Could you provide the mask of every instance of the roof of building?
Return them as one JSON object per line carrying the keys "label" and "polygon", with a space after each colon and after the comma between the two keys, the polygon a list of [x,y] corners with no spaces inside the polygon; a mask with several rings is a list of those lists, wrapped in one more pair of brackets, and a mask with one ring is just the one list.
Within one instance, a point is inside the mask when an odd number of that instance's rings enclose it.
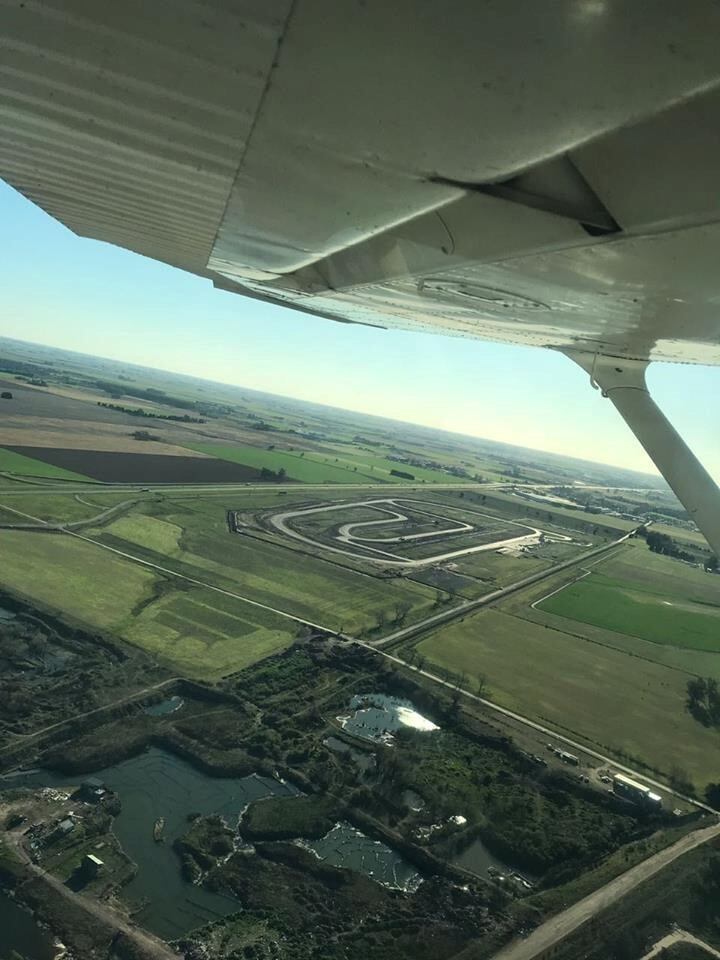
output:
{"label": "roof of building", "polygon": [[649,787],[632,779],[624,774],[617,774],[613,777],[614,781],[630,787],[645,793],[649,793],[650,791]]}
{"label": "roof of building", "polygon": [[105,784],[101,780],[97,778],[92,777],[85,779],[82,783],[82,787],[95,790],[104,788]]}

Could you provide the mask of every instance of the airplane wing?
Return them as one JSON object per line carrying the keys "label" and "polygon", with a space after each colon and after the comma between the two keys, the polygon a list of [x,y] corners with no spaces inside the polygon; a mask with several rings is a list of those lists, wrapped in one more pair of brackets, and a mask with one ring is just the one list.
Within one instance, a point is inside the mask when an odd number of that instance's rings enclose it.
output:
{"label": "airplane wing", "polygon": [[[720,9],[715,0],[651,0],[644,4],[602,0],[450,0],[154,0],[0,0],[2,59],[0,67],[0,176],[76,233],[122,246],[208,278],[222,288],[336,320],[555,348],[571,354],[611,397],[667,477],[676,457],[692,456],[650,411],[630,411],[627,391],[644,392],[644,367],[650,359],[720,364],[720,190],[720,61],[717,55]],[[704,481],[702,503],[673,475],[671,485],[698,518],[720,494]],[[702,526],[713,545],[720,546],[720,509],[713,524]],[[661,437],[657,450],[644,423],[649,415]]]}

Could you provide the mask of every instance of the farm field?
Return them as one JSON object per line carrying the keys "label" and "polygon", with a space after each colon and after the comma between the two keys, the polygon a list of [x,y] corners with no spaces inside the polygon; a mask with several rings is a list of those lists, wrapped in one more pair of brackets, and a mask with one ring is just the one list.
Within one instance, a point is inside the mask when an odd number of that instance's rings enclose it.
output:
{"label": "farm field", "polygon": [[[712,777],[718,734],[701,726],[685,709],[687,680],[696,675],[720,678],[720,655],[717,642],[720,607],[720,578],[649,551],[643,541],[631,541],[592,567],[591,576],[565,587],[543,602],[543,597],[567,583],[569,573],[562,573],[507,598],[497,607],[473,614],[464,621],[441,629],[419,644],[418,649],[430,662],[457,675],[486,679],[492,700],[596,744],[601,748],[636,759],[670,776],[674,769],[685,771],[699,787]],[[653,640],[627,634],[628,616],[643,616],[645,628],[667,633]],[[595,578],[603,591],[592,607],[592,594],[578,602],[574,592]],[[690,646],[695,615],[702,617],[701,645]],[[566,611],[576,618],[550,611],[552,601],[569,595]],[[634,602],[641,613],[622,601],[627,592],[642,598]]]}
{"label": "farm field", "polygon": [[186,445],[191,449],[222,460],[255,468],[257,470],[264,468],[277,472],[282,469],[286,472],[288,479],[308,483],[356,483],[381,482],[382,478],[372,478],[359,468],[355,469],[344,467],[337,463],[324,461],[329,460],[334,461],[335,457],[323,457],[319,454],[306,452],[301,457],[300,452],[295,453],[286,451],[268,450],[264,448],[238,445],[223,445],[196,443]]}
{"label": "farm field", "polygon": [[96,529],[85,531],[87,535],[111,546],[129,551],[161,564],[173,559],[172,568],[315,623],[356,634],[377,628],[380,623],[393,622],[400,613],[409,623],[429,613],[437,599],[437,590],[400,579],[379,579],[313,556],[250,536],[229,533],[222,502],[189,501],[152,504],[153,516],[131,513]]}
{"label": "farm field", "polygon": [[679,770],[688,775],[699,788],[717,776],[717,732],[702,727],[685,710],[686,684],[690,674],[537,624],[490,608],[440,630],[419,644],[418,649],[430,665],[444,668],[457,675],[466,674],[469,689],[480,678],[487,681],[487,693],[493,701],[619,756],[626,756],[668,776]]}
{"label": "farm field", "polygon": [[[284,469],[289,479],[309,483],[356,483],[397,484],[404,485],[421,482],[447,483],[462,482],[460,479],[442,471],[411,467],[376,456],[347,452],[341,449],[322,451],[303,451],[269,450],[265,448],[239,445],[225,446],[207,443],[186,444],[188,448],[215,457],[260,468],[265,468],[275,471]],[[390,474],[393,468],[411,473],[415,479],[411,480]]]}
{"label": "farm field", "polygon": [[212,679],[245,667],[259,658],[286,648],[298,632],[298,626],[290,620],[216,592],[162,576],[87,542],[64,535],[0,531],[0,551],[4,560],[0,577],[0,586],[89,629],[109,631],[155,655],[176,670],[190,677]]}
{"label": "farm field", "polygon": [[19,450],[0,447],[0,471],[28,476],[66,480],[89,481],[89,477],[77,471],[67,469],[61,465],[53,464],[31,455],[29,449],[27,454]]}
{"label": "farm field", "polygon": [[55,609],[76,621],[98,629],[121,630],[131,616],[135,606],[152,598],[158,578],[151,571],[125,561],[84,541],[61,534],[25,532],[2,530],[0,534],[0,551],[3,561],[0,571],[0,585],[51,609]]}
{"label": "farm field", "polygon": [[[113,504],[98,506],[89,501],[84,502],[84,495],[79,501],[75,496],[66,494],[60,495],[49,493],[32,494],[28,493],[3,497],[0,491],[0,505],[8,509],[9,515],[11,510],[15,510],[49,523],[61,523],[78,521],[93,517]],[[33,522],[15,515],[2,522],[13,523]],[[32,487],[25,486],[24,490],[32,490]],[[129,494],[125,494],[123,499],[128,499]]]}
{"label": "farm field", "polygon": [[630,587],[625,580],[616,579],[599,572],[592,572],[590,576],[568,586],[538,605],[539,609],[570,619],[584,622],[660,644],[716,652],[720,652],[720,607],[703,606],[687,601],[666,599],[664,594]]}
{"label": "farm field", "polygon": [[45,465],[47,470],[62,470],[68,479],[81,478],[110,483],[201,483],[224,482],[258,482],[261,478],[257,470],[223,460],[193,456],[184,457],[160,454],[132,453],[116,451],[35,447],[17,447],[12,449],[18,454],[24,453]]}

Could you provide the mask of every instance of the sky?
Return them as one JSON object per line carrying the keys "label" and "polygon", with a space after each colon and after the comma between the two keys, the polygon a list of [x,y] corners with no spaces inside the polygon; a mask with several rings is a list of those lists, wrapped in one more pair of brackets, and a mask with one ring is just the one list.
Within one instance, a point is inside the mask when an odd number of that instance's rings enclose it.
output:
{"label": "sky", "polygon": [[[587,375],[566,358],[553,351],[335,323],[213,289],[210,282],[105,243],[79,238],[0,181],[0,335],[49,345],[519,445],[655,473],[654,466],[607,399],[591,388]],[[656,400],[716,479],[720,480],[720,444],[718,438],[720,368],[656,363],[647,378]]]}

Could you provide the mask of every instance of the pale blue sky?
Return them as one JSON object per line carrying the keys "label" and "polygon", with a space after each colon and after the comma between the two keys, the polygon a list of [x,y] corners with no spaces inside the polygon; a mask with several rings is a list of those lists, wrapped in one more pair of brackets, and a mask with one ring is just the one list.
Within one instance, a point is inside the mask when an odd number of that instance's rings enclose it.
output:
{"label": "pale blue sky", "polygon": [[[146,365],[535,448],[655,472],[645,453],[610,405],[589,387],[587,376],[562,356],[551,351],[338,324],[215,290],[208,282],[112,246],[78,238],[0,181],[0,242],[2,250],[0,296],[1,335]],[[660,404],[713,474],[720,479],[720,449],[717,412],[720,395],[720,369],[657,364],[647,377]]]}

